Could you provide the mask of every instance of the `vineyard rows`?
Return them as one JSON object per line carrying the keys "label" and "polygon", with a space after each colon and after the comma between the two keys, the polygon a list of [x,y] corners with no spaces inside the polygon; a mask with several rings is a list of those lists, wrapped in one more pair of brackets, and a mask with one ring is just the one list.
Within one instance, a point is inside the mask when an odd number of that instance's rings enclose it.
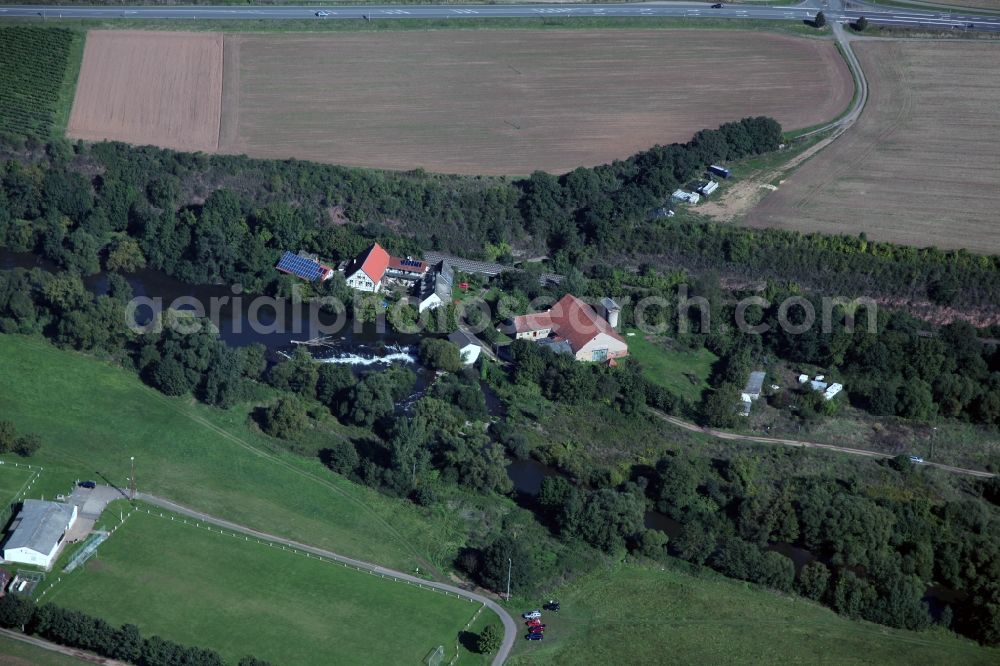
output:
{"label": "vineyard rows", "polygon": [[44,138],[49,136],[69,58],[73,36],[69,30],[16,26],[0,27],[0,98],[0,133],[22,137],[33,136]]}

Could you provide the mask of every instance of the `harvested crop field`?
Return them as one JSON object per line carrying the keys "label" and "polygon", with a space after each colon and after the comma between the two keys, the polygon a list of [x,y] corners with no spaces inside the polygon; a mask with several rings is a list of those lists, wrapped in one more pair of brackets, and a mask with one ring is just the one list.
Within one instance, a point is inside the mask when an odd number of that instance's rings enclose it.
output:
{"label": "harvested crop field", "polygon": [[770,114],[788,128],[808,127],[838,115],[849,103],[854,84],[833,43],[760,32],[684,30],[497,30],[315,35],[227,35],[221,150],[265,157],[291,157],[358,166],[480,174],[524,174],[537,169],[559,172],[621,158],[658,143],[688,140],[698,130],[750,115]]}
{"label": "harvested crop field", "polygon": [[863,42],[854,45],[870,84],[870,100],[856,125],[797,171],[747,217],[747,224],[831,233],[866,234],[869,238],[919,246],[935,246],[947,249],[963,248],[979,253],[1000,253],[1000,237],[995,228],[996,209],[1000,206],[1000,166],[996,157],[1000,150],[1000,78],[1000,44],[932,41]]}
{"label": "harvested crop field", "polygon": [[188,151],[215,151],[218,147],[222,91],[223,37],[218,33],[199,33],[120,31],[89,31],[67,133],[70,137],[90,140],[111,139],[138,144],[148,144]]}
{"label": "harvested crop field", "polygon": [[850,76],[832,42],[757,31],[607,30],[464,30],[367,33],[226,35],[200,34],[94,31],[89,36],[69,134],[84,139],[105,138],[191,150],[213,150],[271,158],[296,158],[356,166],[479,174],[526,174],[538,168],[557,172],[619,159],[658,143],[689,140],[695,131],[751,115],[770,114],[791,130],[832,119],[848,105],[854,89]]}

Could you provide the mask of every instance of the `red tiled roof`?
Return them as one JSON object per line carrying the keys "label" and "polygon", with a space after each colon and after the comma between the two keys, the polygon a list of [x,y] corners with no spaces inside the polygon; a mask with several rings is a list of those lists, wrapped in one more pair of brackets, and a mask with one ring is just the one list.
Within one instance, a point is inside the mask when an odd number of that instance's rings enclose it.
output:
{"label": "red tiled roof", "polygon": [[544,312],[517,316],[513,318],[513,322],[514,328],[517,333],[546,329],[551,329],[554,325],[549,311]]}
{"label": "red tiled roof", "polygon": [[388,266],[390,261],[390,256],[378,243],[374,243],[362,261],[360,267],[373,282],[377,283],[381,281]]}
{"label": "red tiled roof", "polygon": [[551,328],[554,334],[567,340],[575,353],[596,337],[599,333],[603,333],[620,341],[625,342],[615,329],[590,306],[574,296],[569,293],[545,312],[514,317],[514,329],[519,332]]}

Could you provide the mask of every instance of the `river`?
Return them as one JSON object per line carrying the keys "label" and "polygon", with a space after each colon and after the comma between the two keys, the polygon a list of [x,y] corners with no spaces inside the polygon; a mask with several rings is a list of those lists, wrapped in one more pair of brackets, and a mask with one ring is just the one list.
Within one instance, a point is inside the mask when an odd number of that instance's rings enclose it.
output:
{"label": "river", "polygon": [[[145,269],[123,275],[130,285],[135,297],[158,300],[164,310],[174,304],[176,310],[195,312],[198,303],[205,314],[216,313],[211,318],[219,329],[220,338],[230,346],[237,347],[260,343],[273,352],[288,351],[296,341],[304,341],[320,335],[330,335],[329,346],[315,349],[317,358],[324,361],[350,363],[359,366],[394,363],[416,363],[415,348],[421,338],[417,334],[399,334],[386,326],[378,327],[373,323],[362,324],[324,312],[312,313],[309,304],[301,304],[297,307],[285,300],[248,296],[225,285],[190,285],[153,269]],[[54,272],[62,270],[50,262],[32,254],[0,251],[0,269],[25,268],[40,268]],[[95,294],[106,293],[108,280],[105,273],[84,277],[84,284]],[[138,324],[146,324],[152,316],[154,309],[144,304],[137,307],[135,319]]]}
{"label": "river", "polygon": [[[165,308],[176,302],[178,310],[194,311],[194,302],[202,304],[207,313],[212,303],[219,303],[217,322],[221,339],[230,346],[264,345],[273,357],[290,352],[294,344],[315,337],[315,321],[326,327],[337,323],[334,315],[320,312],[313,316],[308,307],[254,305],[250,297],[239,298],[230,287],[219,285],[189,285],[155,270],[146,269],[125,275],[136,297],[160,298]],[[413,393],[398,406],[405,413],[428,389],[436,376],[417,364],[416,351],[421,335],[397,333],[390,328],[344,320],[337,332],[328,334],[327,345],[310,348],[317,361],[349,364],[360,373],[397,364],[409,366],[417,373],[417,381]],[[507,473],[518,493],[531,498],[538,496],[543,479],[549,476],[568,476],[533,459],[512,461],[507,467]],[[0,250],[0,269],[39,268],[55,272],[62,270],[49,262],[30,253],[17,253]],[[766,549],[784,554],[794,562],[797,573],[806,563],[817,559],[813,553],[789,543],[772,543]],[[683,527],[680,523],[659,512],[649,510],[644,517],[645,528],[664,530],[670,538],[676,537]],[[946,602],[952,601],[960,594],[939,586],[930,586],[925,597],[936,617]],[[489,414],[494,417],[503,416],[502,403],[489,387],[481,383]],[[85,285],[97,295],[107,292],[107,276],[101,273],[84,278]],[[148,309],[145,314],[140,310],[135,318],[142,324],[152,314]]]}

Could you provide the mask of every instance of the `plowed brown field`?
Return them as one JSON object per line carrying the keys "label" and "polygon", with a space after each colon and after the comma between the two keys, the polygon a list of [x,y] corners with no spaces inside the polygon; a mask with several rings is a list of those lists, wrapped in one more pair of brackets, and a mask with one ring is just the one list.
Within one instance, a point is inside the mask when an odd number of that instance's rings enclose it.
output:
{"label": "plowed brown field", "polygon": [[756,31],[614,30],[468,30],[388,33],[278,34],[226,35],[224,50],[219,34],[91,32],[69,131],[72,137],[105,138],[191,150],[212,150],[275,158],[296,158],[357,166],[480,174],[526,174],[538,168],[557,172],[619,159],[658,143],[689,140],[695,131],[751,115],[773,115],[789,130],[830,120],[846,108],[854,91],[850,75],[832,42]]}
{"label": "plowed brown field", "polygon": [[118,31],[89,31],[67,133],[70,137],[90,140],[111,139],[138,144],[148,144],[188,151],[216,151],[218,146],[222,91],[223,39],[221,33],[197,33]]}
{"label": "plowed brown field", "polygon": [[832,233],[866,233],[870,238],[912,245],[963,248],[980,253],[1000,253],[1000,235],[996,227],[996,212],[1000,206],[1000,83],[1000,44],[932,41],[863,42],[854,45],[870,84],[870,100],[856,125],[803,166],[747,216],[747,224]]}
{"label": "plowed brown field", "polygon": [[220,150],[267,157],[291,157],[359,166],[481,174],[525,174],[537,168],[557,172],[619,159],[658,143],[689,140],[695,131],[751,115],[771,115],[789,129],[809,126],[833,118],[847,107],[853,93],[852,80],[833,43],[760,32],[684,30],[497,30],[315,35],[242,35],[226,37],[226,85]]}

